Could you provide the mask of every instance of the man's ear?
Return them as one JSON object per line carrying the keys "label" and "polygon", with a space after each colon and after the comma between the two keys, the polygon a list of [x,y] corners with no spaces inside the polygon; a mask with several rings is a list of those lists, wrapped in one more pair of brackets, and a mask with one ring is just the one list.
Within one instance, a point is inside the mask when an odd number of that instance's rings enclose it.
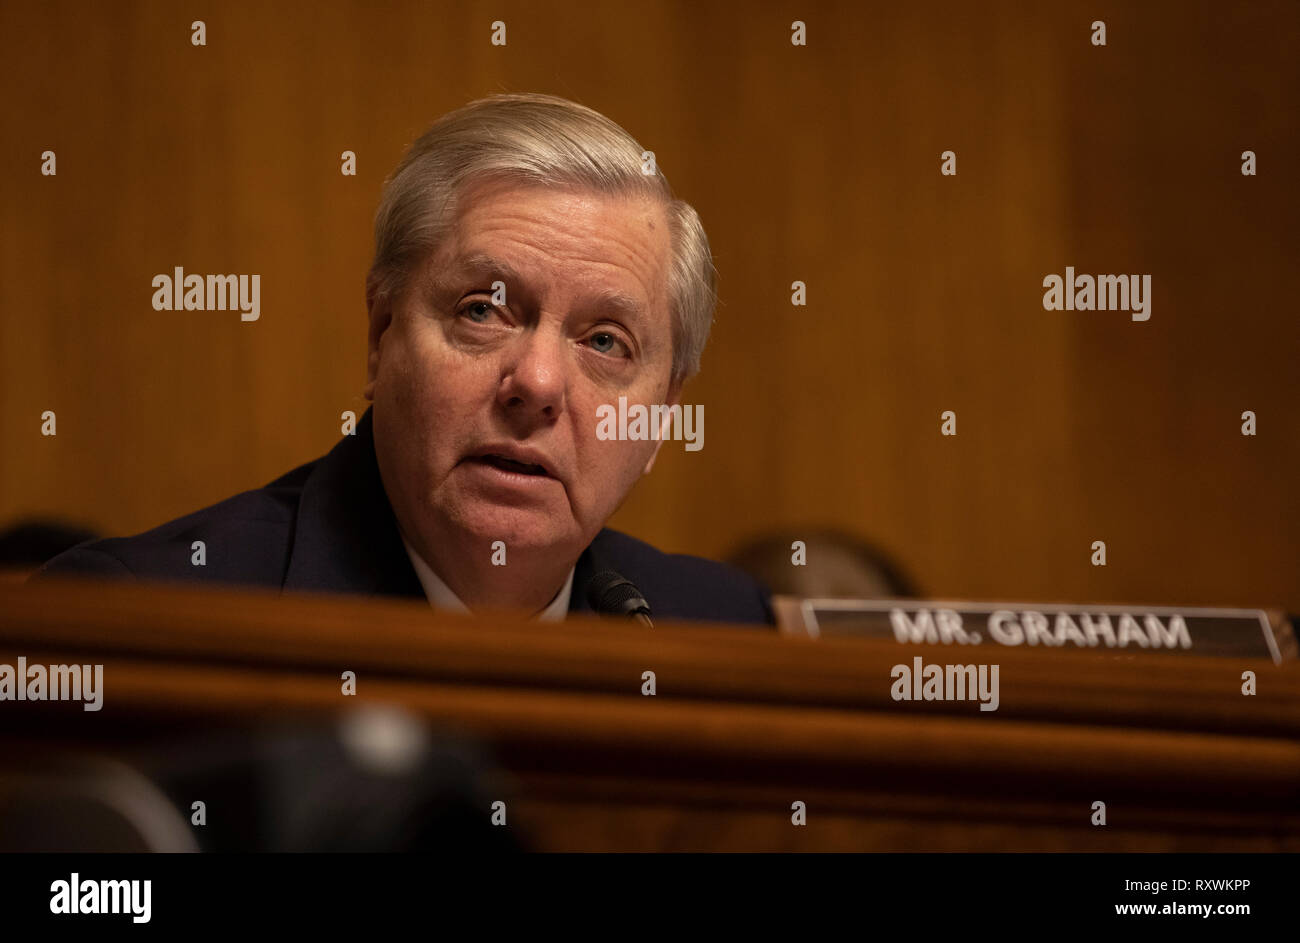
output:
{"label": "man's ear", "polygon": [[[643,475],[649,475],[667,434],[671,428],[671,415],[665,411],[659,432],[658,440],[643,470]],[[680,401],[681,381],[672,381],[665,399],[665,404],[669,406],[678,405]]]}
{"label": "man's ear", "polygon": [[391,303],[389,298],[379,293],[377,279],[367,278],[366,298],[369,317],[367,368],[367,381],[362,394],[368,400],[373,401],[380,359],[380,342],[383,334],[391,323]]}

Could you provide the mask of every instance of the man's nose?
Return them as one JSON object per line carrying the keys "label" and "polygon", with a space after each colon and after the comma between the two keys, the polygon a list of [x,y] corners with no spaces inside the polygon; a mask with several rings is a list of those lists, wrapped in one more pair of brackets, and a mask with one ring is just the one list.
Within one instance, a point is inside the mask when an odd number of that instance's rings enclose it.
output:
{"label": "man's nose", "polygon": [[562,413],[565,404],[566,372],[568,360],[564,337],[559,333],[536,328],[522,333],[510,347],[498,396],[498,400],[509,413],[530,418],[553,419]]}

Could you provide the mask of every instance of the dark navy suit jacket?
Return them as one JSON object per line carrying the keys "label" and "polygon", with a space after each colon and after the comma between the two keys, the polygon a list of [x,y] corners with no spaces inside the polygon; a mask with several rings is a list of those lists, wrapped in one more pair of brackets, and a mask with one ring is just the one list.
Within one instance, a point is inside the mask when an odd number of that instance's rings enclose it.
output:
{"label": "dark navy suit jacket", "polygon": [[[405,550],[375,460],[371,413],[367,410],[353,436],[346,436],[324,457],[303,465],[259,489],[248,491],[134,537],[94,540],[64,552],[46,563],[36,575],[75,574],[161,580],[191,580],[299,590],[426,598]],[[773,624],[769,596],[758,583],[734,568],[695,557],[667,554],[619,532],[604,528],[577,560],[569,611],[590,611],[586,590],[589,579],[602,568],[611,568],[634,583],[648,602],[654,618]],[[193,566],[191,544],[198,539],[205,543],[206,566]]]}

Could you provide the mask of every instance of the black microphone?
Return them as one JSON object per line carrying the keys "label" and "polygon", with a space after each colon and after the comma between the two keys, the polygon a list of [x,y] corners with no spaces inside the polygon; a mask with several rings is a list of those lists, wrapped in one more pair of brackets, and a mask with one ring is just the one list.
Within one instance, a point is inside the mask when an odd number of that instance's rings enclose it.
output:
{"label": "black microphone", "polygon": [[625,615],[636,619],[649,628],[654,628],[650,616],[651,612],[649,605],[635,585],[614,570],[605,569],[598,572],[589,582],[587,588],[587,599],[593,610],[602,614]]}

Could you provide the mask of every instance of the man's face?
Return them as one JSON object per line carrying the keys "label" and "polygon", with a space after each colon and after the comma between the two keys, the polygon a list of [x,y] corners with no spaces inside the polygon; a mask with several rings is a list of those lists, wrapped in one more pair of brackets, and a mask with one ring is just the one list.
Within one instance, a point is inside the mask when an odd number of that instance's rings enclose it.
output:
{"label": "man's face", "polygon": [[[405,296],[386,311],[372,303],[369,373],[377,456],[388,495],[407,539],[430,562],[449,552],[480,554],[486,564],[493,541],[504,540],[509,554],[543,552],[572,563],[653,461],[659,442],[597,440],[597,407],[626,396],[629,404],[677,402],[678,388],[669,388],[673,353],[668,284],[670,247],[667,212],[658,201],[493,181],[473,185],[462,192],[451,232],[424,267],[412,274]],[[505,303],[494,302],[494,282],[505,283]]]}

